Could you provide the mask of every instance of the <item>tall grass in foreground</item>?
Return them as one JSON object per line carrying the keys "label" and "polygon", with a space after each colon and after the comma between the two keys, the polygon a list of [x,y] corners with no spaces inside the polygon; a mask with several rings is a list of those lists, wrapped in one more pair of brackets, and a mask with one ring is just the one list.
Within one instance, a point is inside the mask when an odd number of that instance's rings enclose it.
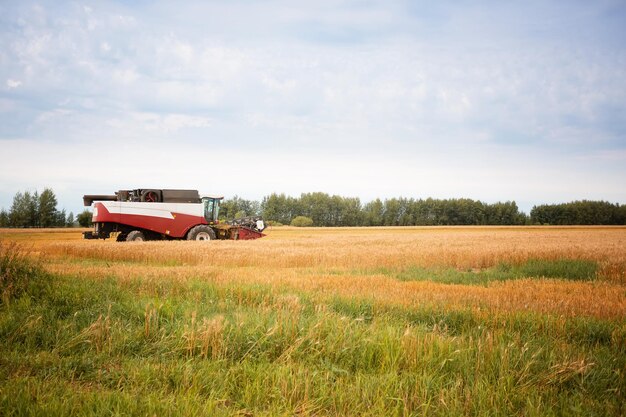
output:
{"label": "tall grass in foreground", "polygon": [[0,410],[7,415],[68,415],[107,414],[142,415],[490,415],[621,415],[625,412],[626,322],[522,313],[496,314],[472,310],[451,312],[430,307],[411,309],[377,306],[365,299],[340,297],[319,299],[314,293],[295,292],[266,285],[220,285],[194,280],[183,281],[166,280],[148,287],[142,279],[122,281],[115,279],[89,280],[71,276],[53,276],[41,273],[36,285],[31,280],[13,300],[0,306]]}
{"label": "tall grass in foreground", "polygon": [[8,304],[12,298],[16,297],[24,291],[32,280],[38,278],[43,272],[39,264],[27,256],[19,245],[13,242],[7,243],[0,240],[0,303],[4,304]]}

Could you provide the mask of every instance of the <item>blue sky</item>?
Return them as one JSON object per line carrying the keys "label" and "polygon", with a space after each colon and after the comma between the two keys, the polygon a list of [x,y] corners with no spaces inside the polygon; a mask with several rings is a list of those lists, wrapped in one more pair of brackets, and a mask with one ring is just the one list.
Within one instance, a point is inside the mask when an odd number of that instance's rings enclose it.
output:
{"label": "blue sky", "polygon": [[139,187],[196,188],[206,193],[257,199],[276,191],[293,195],[313,191],[360,197],[364,202],[376,197],[468,197],[489,202],[515,200],[526,212],[535,204],[597,198],[626,204],[626,1],[429,2],[412,1],[222,2],[19,2],[0,2],[0,206],[8,208],[16,191],[53,187],[63,208],[80,212],[82,195]]}

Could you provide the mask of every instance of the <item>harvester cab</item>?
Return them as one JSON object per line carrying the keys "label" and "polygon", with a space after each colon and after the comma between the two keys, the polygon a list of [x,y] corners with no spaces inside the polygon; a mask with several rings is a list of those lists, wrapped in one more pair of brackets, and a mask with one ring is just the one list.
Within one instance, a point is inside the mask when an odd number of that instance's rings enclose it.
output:
{"label": "harvester cab", "polygon": [[223,197],[202,197],[202,201],[204,209],[204,217],[206,221],[210,224],[217,224],[218,220],[220,204]]}

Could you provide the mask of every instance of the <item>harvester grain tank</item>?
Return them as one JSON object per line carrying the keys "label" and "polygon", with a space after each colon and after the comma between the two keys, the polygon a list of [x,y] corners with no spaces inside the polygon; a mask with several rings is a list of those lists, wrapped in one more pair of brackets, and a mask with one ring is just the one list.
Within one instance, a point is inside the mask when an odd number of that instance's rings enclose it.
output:
{"label": "harvester grain tank", "polygon": [[135,241],[173,239],[204,240],[222,239],[243,240],[256,239],[264,236],[265,225],[261,217],[246,217],[223,223],[218,220],[219,209],[223,196],[200,196],[197,190],[151,189],[134,189],[132,190],[121,190],[112,195],[85,195],[83,199],[85,207],[93,205],[93,231],[83,233],[85,239],[108,239],[112,233],[117,233],[117,241]]}

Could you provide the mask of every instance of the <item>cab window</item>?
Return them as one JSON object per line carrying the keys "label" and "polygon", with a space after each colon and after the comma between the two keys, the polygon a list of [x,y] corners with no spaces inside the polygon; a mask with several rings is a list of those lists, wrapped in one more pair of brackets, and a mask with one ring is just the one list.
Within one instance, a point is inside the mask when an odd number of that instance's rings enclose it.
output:
{"label": "cab window", "polygon": [[207,221],[208,222],[212,222],[214,219],[213,213],[214,215],[215,201],[212,199],[206,199],[204,202],[204,207],[205,211],[204,216]]}

